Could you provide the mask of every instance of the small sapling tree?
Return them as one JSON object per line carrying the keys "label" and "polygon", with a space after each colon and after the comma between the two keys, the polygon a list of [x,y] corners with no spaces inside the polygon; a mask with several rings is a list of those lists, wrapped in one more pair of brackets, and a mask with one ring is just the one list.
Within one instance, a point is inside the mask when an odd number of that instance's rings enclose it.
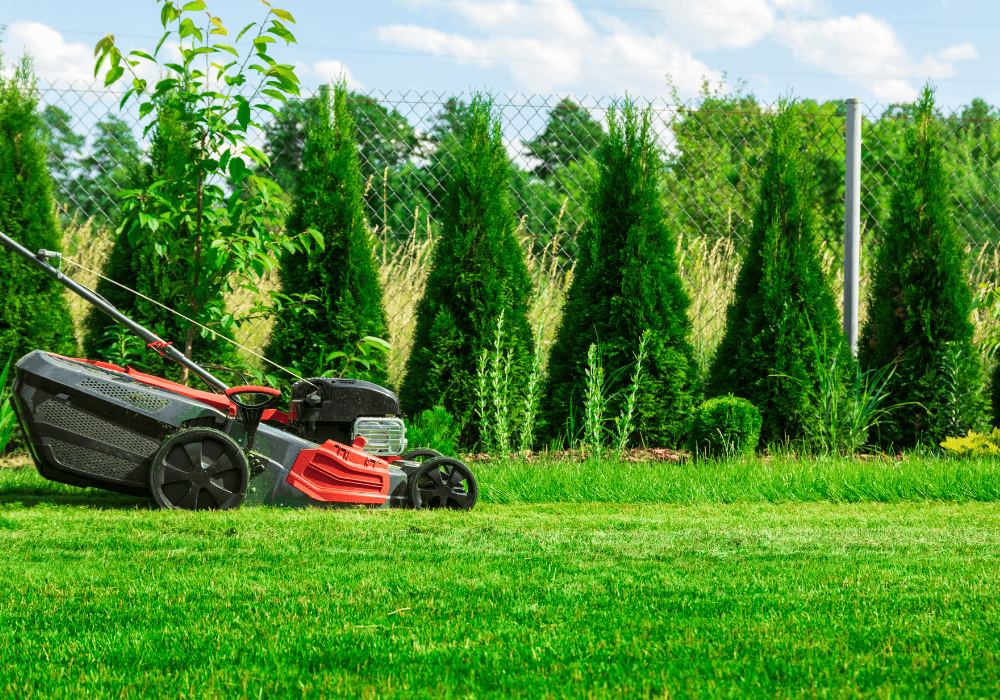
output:
{"label": "small sapling tree", "polygon": [[885,387],[893,408],[889,417],[882,419],[878,439],[883,445],[904,448],[922,443],[936,445],[946,438],[984,429],[986,421],[985,375],[981,357],[973,342],[974,327],[971,320],[972,296],[966,272],[967,261],[964,244],[955,228],[949,200],[949,177],[943,164],[941,126],[935,117],[933,90],[929,86],[924,89],[911,123],[904,133],[904,157],[890,203],[889,221],[879,246],[869,296],[868,315],[859,340],[859,359],[866,368],[879,369],[896,365]]}
{"label": "small sapling tree", "polygon": [[[37,112],[38,98],[30,61],[24,57],[9,73],[6,66],[0,66],[0,230],[32,251],[60,249],[60,236],[53,209],[52,182],[46,167],[46,151],[38,139],[40,120]],[[3,251],[0,255],[0,345],[5,358],[12,353],[15,361],[25,353],[35,348],[62,353],[73,353],[76,349],[73,326],[62,285],[40,272],[19,256]]]}
{"label": "small sapling tree", "polygon": [[[626,440],[615,440],[623,447],[641,439],[652,446],[679,446],[683,440],[685,423],[694,403],[693,386],[696,370],[689,341],[688,298],[683,290],[675,255],[675,240],[667,224],[661,194],[662,162],[650,111],[640,112],[630,100],[609,114],[609,132],[597,151],[599,174],[589,202],[590,224],[579,235],[580,254],[576,273],[566,299],[561,325],[551,355],[542,415],[550,441],[562,433],[571,415],[584,415],[589,347],[598,346],[608,384],[611,414],[621,414],[622,402],[630,402],[627,411],[634,429]],[[646,330],[650,332],[643,346],[646,356],[638,388],[633,397],[629,381]],[[601,411],[598,420],[611,419]]]}
{"label": "small sapling tree", "polygon": [[[117,235],[102,271],[105,278],[98,279],[96,291],[122,313],[152,330],[161,338],[182,338],[187,333],[187,322],[149,301],[109,281],[113,280],[171,308],[185,307],[185,302],[172,283],[166,260],[154,252],[152,232],[148,231],[137,241],[124,233]],[[145,352],[142,343],[96,307],[90,307],[84,325],[83,348],[85,356],[143,368],[174,378],[181,373],[182,367],[165,359],[161,360]],[[183,122],[165,110],[161,110],[153,131],[148,161],[129,170],[124,190],[141,190],[154,182],[175,177],[173,170],[187,162],[193,147],[193,137],[183,127]],[[191,350],[192,359],[204,363],[228,366],[238,363],[234,347],[221,335],[203,332],[196,337]],[[214,231],[205,233],[214,240]]]}
{"label": "small sapling tree", "polygon": [[[106,86],[123,80],[127,87],[120,104],[138,99],[140,116],[147,121],[144,134],[154,127],[163,111],[178,119],[192,139],[190,152],[171,168],[172,178],[156,180],[143,188],[122,192],[123,223],[118,229],[134,244],[146,236],[162,262],[174,293],[185,302],[180,311],[197,323],[188,323],[183,340],[183,352],[190,358],[198,327],[216,323],[224,330],[236,321],[225,309],[224,297],[238,282],[274,269],[280,250],[307,244],[311,235],[322,246],[322,238],[316,231],[277,233],[286,213],[278,185],[248,169],[244,156],[258,165],[267,165],[266,155],[248,143],[248,136],[261,129],[253,120],[254,111],[277,112],[271,105],[257,101],[263,96],[281,100],[300,94],[293,66],[277,63],[268,53],[268,45],[280,39],[289,44],[296,40],[286,26],[295,21],[289,12],[269,6],[264,20],[243,26],[232,43],[218,40],[230,34],[220,19],[210,13],[204,0],[191,0],[182,6],[172,0],[158,0],[162,6],[160,21],[165,30],[153,54],[138,50],[123,55],[110,34],[96,44],[95,76],[107,64]],[[161,61],[157,56],[171,37],[178,44],[179,62]],[[162,77],[152,86],[141,75],[142,67]],[[235,189],[228,196],[222,185],[227,174]],[[243,37],[250,36],[249,46],[238,48]],[[281,295],[273,295],[270,302],[277,303]],[[255,292],[249,280],[243,286]]]}
{"label": "small sapling tree", "polygon": [[[807,439],[822,428],[823,391],[843,392],[844,368],[851,366],[833,295],[822,271],[817,234],[815,175],[803,152],[803,140],[795,104],[783,104],[771,119],[770,138],[748,248],[726,316],[726,330],[710,369],[705,393],[712,398],[730,394],[746,399],[759,409],[762,419],[761,440],[768,444]],[[840,360],[823,367],[815,359],[835,356]]]}
{"label": "small sapling tree", "polygon": [[[346,84],[341,83],[333,90],[333,115],[327,98],[320,101],[317,119],[308,124],[302,168],[297,177],[296,196],[288,226],[291,230],[315,229],[324,237],[325,248],[308,252],[286,252],[281,259],[282,289],[287,294],[314,294],[317,298],[306,306],[313,313],[281,312],[266,354],[276,362],[293,366],[304,376],[318,376],[328,368],[327,359],[331,353],[348,353],[363,337],[387,338],[388,326],[365,210],[364,183],[360,174],[354,124],[348,106]],[[387,380],[387,360],[384,349],[376,348],[369,369],[355,376],[384,384]]]}
{"label": "small sapling tree", "polygon": [[[533,338],[527,316],[532,288],[522,249],[516,235],[517,221],[509,197],[511,166],[491,101],[478,95],[468,109],[462,131],[463,149],[455,157],[444,186],[442,232],[435,248],[424,294],[417,306],[414,342],[400,392],[404,410],[413,416],[440,404],[463,425],[462,441],[467,446],[486,439],[480,432],[483,427],[473,412],[478,397],[477,364],[484,351],[510,352],[509,386],[517,388],[524,385],[532,364]],[[499,343],[495,337],[501,312],[504,316]]]}

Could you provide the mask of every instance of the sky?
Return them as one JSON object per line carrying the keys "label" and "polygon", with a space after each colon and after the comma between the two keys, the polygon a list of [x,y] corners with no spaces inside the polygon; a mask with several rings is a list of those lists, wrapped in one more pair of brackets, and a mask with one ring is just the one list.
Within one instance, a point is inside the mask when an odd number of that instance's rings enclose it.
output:
{"label": "sky", "polygon": [[[682,99],[696,97],[707,79],[714,90],[726,92],[739,88],[768,103],[786,95],[823,101],[859,97],[870,107],[914,99],[928,78],[937,86],[938,104],[957,109],[977,97],[1000,104],[1000,41],[1000,3],[995,0],[829,0],[366,0],[362,2],[321,2],[317,0],[279,0],[272,4],[294,14],[297,44],[273,52],[277,59],[293,65],[307,88],[344,76],[352,88],[378,92],[444,95],[480,90],[503,94],[616,97],[626,94],[670,100],[672,84]],[[93,81],[93,45],[108,32],[122,48],[152,50],[160,35],[159,4],[153,0],[0,0],[5,61],[26,50],[34,57],[37,74],[44,80]],[[209,9],[231,29],[262,18],[267,9],[256,0],[208,0]]]}

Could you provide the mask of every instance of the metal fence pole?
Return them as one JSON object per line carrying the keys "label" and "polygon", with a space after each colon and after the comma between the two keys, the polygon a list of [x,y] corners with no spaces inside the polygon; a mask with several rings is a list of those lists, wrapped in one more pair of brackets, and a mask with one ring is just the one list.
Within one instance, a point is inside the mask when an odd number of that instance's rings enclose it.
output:
{"label": "metal fence pole", "polygon": [[860,98],[848,98],[846,103],[845,193],[843,326],[845,334],[849,340],[852,353],[857,355],[860,263],[860,203],[861,157],[861,120],[862,104]]}

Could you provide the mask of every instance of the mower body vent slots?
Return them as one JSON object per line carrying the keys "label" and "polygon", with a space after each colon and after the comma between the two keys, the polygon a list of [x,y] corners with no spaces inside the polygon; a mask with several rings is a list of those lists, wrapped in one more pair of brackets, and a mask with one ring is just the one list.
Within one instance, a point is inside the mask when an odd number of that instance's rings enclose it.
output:
{"label": "mower body vent slots", "polygon": [[82,446],[58,440],[52,440],[51,447],[54,457],[63,465],[75,470],[129,484],[144,485],[148,476],[148,468],[144,469],[140,464],[114,456],[105,454]]}
{"label": "mower body vent slots", "polygon": [[366,437],[365,452],[376,455],[399,455],[406,451],[405,425],[402,419],[387,417],[383,418],[361,417],[354,422],[352,440],[358,437]]}
{"label": "mower body vent slots", "polygon": [[104,395],[148,412],[156,412],[167,406],[171,401],[140,391],[133,388],[96,380],[88,377],[79,382],[80,387],[98,392]]}
{"label": "mower body vent slots", "polygon": [[36,409],[39,419],[50,425],[66,430],[87,438],[142,456],[151,456],[160,446],[159,442],[138,435],[107,421],[103,420],[71,406],[52,400],[47,400]]}

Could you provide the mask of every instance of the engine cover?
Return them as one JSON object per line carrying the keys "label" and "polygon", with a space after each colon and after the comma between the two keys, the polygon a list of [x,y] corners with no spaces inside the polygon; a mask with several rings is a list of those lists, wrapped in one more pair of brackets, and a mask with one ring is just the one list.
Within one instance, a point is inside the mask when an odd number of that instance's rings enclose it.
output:
{"label": "engine cover", "polygon": [[291,422],[302,438],[320,444],[330,440],[349,445],[355,437],[355,424],[359,418],[401,418],[401,411],[398,399],[392,391],[370,382],[359,380],[332,378],[313,378],[296,382],[291,388]]}

